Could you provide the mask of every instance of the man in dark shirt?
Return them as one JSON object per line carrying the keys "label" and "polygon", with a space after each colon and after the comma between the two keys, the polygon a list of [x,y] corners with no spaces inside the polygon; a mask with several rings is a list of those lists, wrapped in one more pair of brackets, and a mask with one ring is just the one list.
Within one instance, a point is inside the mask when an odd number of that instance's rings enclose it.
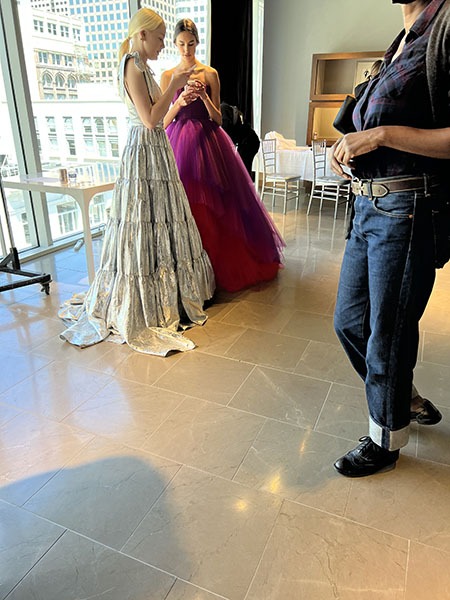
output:
{"label": "man in dark shirt", "polygon": [[386,52],[379,75],[370,81],[354,112],[354,123],[357,131],[344,136],[333,148],[332,168],[338,175],[347,176],[342,167],[351,168],[353,192],[356,196],[353,223],[343,258],[334,319],[336,332],[354,368],[364,380],[369,410],[369,435],[360,439],[360,444],[335,462],[335,467],[343,476],[358,477],[393,468],[399,456],[399,449],[408,443],[410,420],[425,424],[436,424],[442,416],[430,401],[420,398],[413,386],[413,371],[417,358],[420,319],[428,302],[434,284],[436,259],[433,218],[442,188],[444,165],[450,157],[450,109],[446,106],[445,127],[437,128],[427,79],[426,58],[428,41],[435,19],[447,0],[392,0],[402,5],[404,28]]}

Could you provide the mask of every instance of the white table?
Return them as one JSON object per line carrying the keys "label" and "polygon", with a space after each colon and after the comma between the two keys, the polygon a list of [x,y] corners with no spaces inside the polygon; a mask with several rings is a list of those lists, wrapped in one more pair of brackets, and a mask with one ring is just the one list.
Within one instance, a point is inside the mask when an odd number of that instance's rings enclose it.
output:
{"label": "white table", "polygon": [[[311,146],[298,146],[291,148],[281,148],[277,147],[276,154],[276,168],[277,172],[287,175],[299,175],[303,181],[312,181],[314,177],[313,174],[313,159]],[[259,175],[262,170],[263,159],[260,150],[255,157],[254,166],[257,191],[259,191]],[[327,148],[326,175],[330,176],[334,175],[331,169],[331,148]]]}
{"label": "white table", "polygon": [[[298,146],[291,149],[277,149],[277,153],[276,157],[277,161],[277,171],[287,174],[300,174],[302,180],[313,181],[313,163],[312,148],[309,146]],[[327,148],[326,171],[326,176],[332,176],[333,174],[331,167],[331,148]]]}
{"label": "white table", "polygon": [[113,190],[117,176],[104,171],[101,164],[91,164],[90,169],[90,179],[77,179],[77,184],[60,183],[57,170],[46,173],[27,174],[2,179],[4,188],[20,189],[33,192],[63,194],[68,195],[75,199],[81,210],[84,240],[86,248],[86,258],[89,282],[93,282],[95,271],[89,212],[90,201],[98,193]]}

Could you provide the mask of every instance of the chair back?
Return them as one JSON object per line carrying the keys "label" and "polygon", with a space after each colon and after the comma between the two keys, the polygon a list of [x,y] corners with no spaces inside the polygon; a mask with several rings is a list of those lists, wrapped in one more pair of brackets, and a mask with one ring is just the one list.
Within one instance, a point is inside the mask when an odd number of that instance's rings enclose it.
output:
{"label": "chair back", "polygon": [[263,162],[264,174],[269,176],[276,173],[276,139],[268,139],[266,140],[261,140],[261,147]]}
{"label": "chair back", "polygon": [[314,180],[318,177],[325,177],[326,171],[326,165],[327,151],[326,138],[321,140],[312,140],[313,166],[313,176]]}

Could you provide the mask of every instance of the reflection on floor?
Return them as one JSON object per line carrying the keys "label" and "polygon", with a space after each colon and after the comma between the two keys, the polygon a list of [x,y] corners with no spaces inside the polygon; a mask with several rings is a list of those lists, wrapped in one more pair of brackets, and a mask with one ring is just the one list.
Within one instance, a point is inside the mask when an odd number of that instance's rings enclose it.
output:
{"label": "reflection on floor", "polygon": [[[51,273],[54,280],[48,297],[35,285],[0,294],[1,375],[0,382],[0,598],[11,600],[71,600],[94,597],[110,600],[372,600],[442,600],[449,597],[450,525],[450,266],[439,272],[433,297],[422,322],[416,386],[437,404],[445,417],[437,427],[412,426],[410,442],[394,471],[354,482],[336,474],[331,464],[367,432],[367,412],[362,385],[351,370],[333,332],[332,316],[345,230],[342,214],[334,221],[332,204],[306,218],[304,200],[299,211],[273,215],[287,242],[285,269],[272,284],[233,295],[222,295],[210,309],[207,324],[188,333],[198,346],[194,351],[165,358],[149,357],[107,342],[81,351],[58,339],[63,327],[56,315],[60,302],[87,287],[84,251],[70,249],[26,266]],[[102,240],[96,242],[97,261]]]}

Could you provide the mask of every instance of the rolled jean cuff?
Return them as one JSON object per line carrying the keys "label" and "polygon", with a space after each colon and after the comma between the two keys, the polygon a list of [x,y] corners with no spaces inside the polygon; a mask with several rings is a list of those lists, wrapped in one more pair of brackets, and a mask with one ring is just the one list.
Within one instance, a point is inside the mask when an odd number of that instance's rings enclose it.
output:
{"label": "rolled jean cuff", "polygon": [[373,442],[384,449],[391,451],[397,450],[407,445],[409,440],[409,434],[410,428],[409,424],[405,427],[399,430],[391,431],[387,428],[380,425],[371,418],[369,418],[369,435]]}

